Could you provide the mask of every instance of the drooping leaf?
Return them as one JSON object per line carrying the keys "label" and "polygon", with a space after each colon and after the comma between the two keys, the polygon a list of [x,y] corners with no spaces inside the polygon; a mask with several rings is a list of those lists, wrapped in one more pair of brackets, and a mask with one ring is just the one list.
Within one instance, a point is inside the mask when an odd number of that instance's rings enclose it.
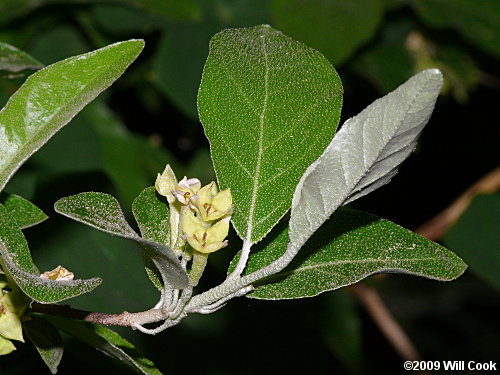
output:
{"label": "drooping leaf", "polygon": [[56,374],[58,366],[63,356],[63,343],[58,330],[45,319],[39,316],[31,315],[29,320],[24,322],[23,326],[30,340],[34,344],[42,359],[48,367],[52,374]]}
{"label": "drooping leaf", "polygon": [[63,198],[56,202],[54,206],[56,212],[110,234],[131,240],[135,242],[146,251],[169,284],[176,288],[182,289],[188,285],[188,277],[172,250],[167,246],[154,241],[142,238],[130,227],[126,220],[118,202],[111,196],[107,194],[94,192],[87,192]]}
{"label": "drooping leaf", "polygon": [[346,121],[325,151],[307,170],[302,177],[294,194],[290,222],[290,251],[297,251],[307,240],[337,208],[367,194],[390,181],[397,172],[398,167],[414,149],[418,136],[430,117],[442,84],[442,76],[438,69],[428,69],[414,76],[394,91],[375,101],[356,116]]}
{"label": "drooping leaf", "polygon": [[45,66],[40,62],[31,56],[15,47],[5,43],[0,42],[0,71],[13,73],[17,73],[26,70],[39,70]]}
{"label": "drooping leaf", "polygon": [[[135,200],[132,207],[133,214],[139,226],[140,231],[143,238],[148,239],[166,245],[170,244],[170,232],[169,209],[168,202],[157,194],[154,185],[143,190]],[[144,257],[146,271],[152,282],[158,289],[162,289],[161,275],[155,265],[151,262],[149,257],[145,256]]]}
{"label": "drooping leaf", "polygon": [[500,291],[500,253],[497,248],[500,243],[499,219],[500,217],[500,194],[491,194],[487,195],[480,195],[473,200],[470,206],[445,236],[444,242],[467,262],[472,272],[486,281]]}
{"label": "drooping leaf", "polygon": [[324,54],[334,66],[338,66],[347,60],[354,51],[373,37],[382,19],[383,13],[383,2],[378,0],[271,0],[271,9],[273,25],[294,38],[301,41]]}
{"label": "drooping leaf", "polygon": [[250,28],[225,30],[213,37],[198,96],[199,114],[211,146],[211,152],[219,183],[222,189],[231,188],[235,207],[232,221],[239,235],[248,242],[254,243],[262,239],[289,209],[294,187],[309,164],[318,157],[333,135],[337,126],[342,100],[342,87],[338,75],[329,63],[321,54],[267,26],[263,25]]}
{"label": "drooping leaf", "polygon": [[[286,269],[253,285],[257,288],[247,297],[262,299],[285,299],[310,297],[354,283],[370,275],[378,273],[405,273],[445,281],[454,279],[462,274],[466,268],[465,263],[449,250],[427,239],[386,220],[373,215],[347,208],[340,208],[308,241]],[[247,274],[266,266],[284,254],[288,243],[288,230],[283,222],[261,243],[257,244],[255,252],[251,254],[245,273]],[[235,266],[235,258],[229,271]]]}
{"label": "drooping leaf", "polygon": [[48,217],[42,210],[29,201],[17,195],[3,192],[0,195],[0,202],[9,213],[12,218],[16,221],[20,229],[24,229],[40,223],[47,219]]}
{"label": "drooping leaf", "polygon": [[0,251],[3,264],[21,290],[32,299],[41,303],[53,303],[78,296],[91,291],[101,283],[101,280],[97,278],[82,280],[59,281],[41,278],[40,273],[34,264],[25,238],[16,222],[11,216],[5,207],[0,204]]}
{"label": "drooping leaf", "polygon": [[82,108],[116,80],[137,56],[144,46],[144,42],[140,40],[132,40],[124,42],[117,43],[89,53],[67,59],[49,66],[30,76],[22,86],[10,99],[0,113],[0,191],[16,170],[55,133],[72,119]]}
{"label": "drooping leaf", "polygon": [[113,331],[101,325],[73,320],[52,316],[46,318],[56,327],[60,330],[74,336],[75,338],[120,361],[138,373],[148,375],[161,375],[162,373],[155,367],[154,363],[141,355],[132,344]]}

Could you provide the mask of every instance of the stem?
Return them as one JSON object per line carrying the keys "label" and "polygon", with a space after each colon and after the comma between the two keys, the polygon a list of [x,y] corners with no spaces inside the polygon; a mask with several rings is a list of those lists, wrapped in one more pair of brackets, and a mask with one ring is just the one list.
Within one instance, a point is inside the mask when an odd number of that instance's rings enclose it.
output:
{"label": "stem", "polygon": [[209,253],[203,253],[195,251],[193,255],[193,261],[189,275],[190,285],[194,287],[197,285],[205,269],[207,262],[208,257]]}
{"label": "stem", "polygon": [[82,310],[74,309],[67,305],[58,305],[42,304],[33,302],[30,307],[31,311],[45,314],[59,316],[67,318],[105,325],[124,326],[134,327],[135,325],[139,325],[166,320],[166,316],[161,309],[154,308],[143,312],[131,313],[125,311],[120,314],[111,314],[92,312]]}
{"label": "stem", "polygon": [[448,230],[467,208],[475,195],[485,193],[491,193],[500,190],[500,167],[498,167],[490,172],[475,183],[463,193],[449,206],[443,211],[433,218],[416,229],[415,232],[429,239],[436,241],[443,237]]}
{"label": "stem", "polygon": [[185,312],[194,311],[214,303],[221,299],[238,292],[240,290],[250,285],[256,281],[274,274],[281,271],[288,265],[298,252],[301,246],[289,244],[289,245],[285,253],[279,258],[269,265],[250,274],[242,277],[231,279],[229,277],[222,283],[218,286],[211,289],[201,294],[194,296],[190,301]]}

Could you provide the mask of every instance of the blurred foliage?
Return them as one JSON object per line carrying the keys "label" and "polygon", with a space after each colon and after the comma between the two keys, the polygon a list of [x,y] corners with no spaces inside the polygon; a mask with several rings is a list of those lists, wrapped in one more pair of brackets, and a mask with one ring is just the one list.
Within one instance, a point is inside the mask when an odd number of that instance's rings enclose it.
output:
{"label": "blurred foliage", "polygon": [[499,220],[500,216],[500,194],[490,194],[477,196],[466,211],[445,237],[445,243],[467,262],[471,271],[500,291],[500,253],[498,249],[500,242]]}
{"label": "blurred foliage", "polygon": [[[153,304],[157,294],[144,273],[139,252],[125,241],[102,234],[57,216],[51,207],[60,197],[89,190],[117,194],[123,207],[128,209],[134,196],[151,184],[167,162],[172,164],[178,176],[198,176],[204,184],[215,178],[205,137],[197,120],[196,95],[211,36],[222,29],[267,23],[322,52],[337,67],[346,89],[343,118],[349,117],[420,70],[432,66],[443,70],[447,86],[416,153],[406,164],[391,185],[356,203],[356,207],[375,213],[412,229],[448,205],[461,191],[498,164],[498,121],[500,2],[496,0],[310,0],[154,0],[4,0],[0,2],[0,41],[19,48],[45,64],[129,38],[145,38],[145,51],[121,79],[97,101],[83,111],[20,169],[5,190],[33,201],[51,217],[48,221],[26,231],[36,263],[44,270],[63,264],[79,277],[99,276],[105,280],[95,293],[75,299],[74,306],[91,310],[112,312],[141,310]],[[187,347],[215,348],[224,352],[224,359],[210,350],[199,351],[197,362],[191,361],[189,371],[210,374],[331,373],[401,374],[402,362],[347,291],[335,291],[311,300],[274,303],[240,299],[213,316],[190,316],[182,324],[157,337],[142,336],[130,330],[118,330],[152,359],[163,372],[179,373],[185,364]],[[498,288],[498,271],[491,265],[498,243],[493,226],[499,219],[489,198],[479,197],[445,240],[447,245],[471,264],[471,273],[447,285],[403,276],[372,280],[426,359],[500,360],[494,349],[499,333],[498,319],[500,304],[496,290],[472,276],[472,271]],[[33,347],[19,344],[18,351],[0,362],[0,374],[46,373]],[[75,342],[71,342],[60,367],[60,373],[95,373],[95,363],[81,358],[98,355]],[[206,279],[221,280],[233,254],[214,254]],[[29,70],[23,76],[0,80],[0,107],[29,74]],[[99,372],[125,373],[121,365],[99,356]],[[241,352],[250,360],[241,365]],[[200,288],[214,286],[205,281]]]}

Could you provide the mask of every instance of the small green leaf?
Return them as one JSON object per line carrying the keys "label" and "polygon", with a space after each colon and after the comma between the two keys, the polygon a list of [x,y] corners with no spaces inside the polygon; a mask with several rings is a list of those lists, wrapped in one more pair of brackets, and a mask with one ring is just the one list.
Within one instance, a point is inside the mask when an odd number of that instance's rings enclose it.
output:
{"label": "small green leaf", "polygon": [[224,30],[212,38],[209,56],[205,66],[198,97],[199,115],[210,143],[213,161],[221,189],[231,188],[235,207],[232,221],[240,237],[251,244],[261,240],[289,209],[294,187],[307,167],[320,155],[334,134],[339,118],[342,99],[342,87],[339,77],[331,65],[321,54],[266,25],[249,28]]}
{"label": "small green leaf", "polygon": [[40,223],[47,219],[48,217],[42,210],[29,201],[15,194],[4,193],[0,193],[0,202],[9,213],[11,216],[17,223],[20,229],[24,229]]}
{"label": "small green leaf", "polygon": [[81,341],[112,357],[117,359],[140,374],[151,375],[161,375],[162,373],[155,367],[154,363],[141,355],[132,344],[113,331],[101,325],[72,320],[53,316],[46,318],[56,327],[60,330],[69,334]]}
{"label": "small green leaf", "polygon": [[32,299],[41,303],[53,303],[78,296],[91,291],[101,283],[101,280],[97,278],[82,280],[61,281],[51,280],[39,277],[40,273],[34,264],[32,260],[26,240],[17,223],[11,216],[4,206],[0,204],[0,248],[1,260],[3,264],[21,290]]}
{"label": "small green leaf", "polygon": [[26,53],[20,50],[15,47],[5,43],[0,42],[0,71],[15,73],[20,72],[24,70],[39,70],[45,66],[40,62]]}
{"label": "small green leaf", "polygon": [[118,202],[115,198],[107,194],[94,192],[86,192],[61,199],[55,203],[54,207],[57,212],[63,215],[110,234],[131,240],[135,242],[146,251],[169,284],[176,288],[182,289],[188,286],[188,278],[178,259],[172,250],[167,246],[151,240],[141,238],[130,226],[126,220]]}
{"label": "small green leaf", "polygon": [[500,253],[498,249],[500,242],[499,220],[500,216],[500,194],[478,195],[472,202],[470,206],[450,230],[445,237],[444,242],[467,262],[470,268],[470,271],[477,275],[500,291]]}
{"label": "small green leaf", "polygon": [[132,40],[124,42],[117,43],[89,53],[67,59],[49,66],[30,76],[17,92],[10,99],[0,113],[0,191],[19,167],[54,134],[67,123],[87,104],[91,101],[102,91],[111,85],[137,56],[144,46],[144,42],[140,40]]}
{"label": "small green leaf", "polygon": [[325,151],[305,172],[296,188],[293,198],[290,222],[290,253],[297,251],[306,241],[337,208],[363,196],[388,183],[397,172],[398,167],[413,151],[420,133],[430,118],[443,81],[440,71],[436,69],[428,69],[414,76],[395,90],[372,103],[356,116],[346,121]]}
{"label": "small green leaf", "polygon": [[[463,273],[467,266],[463,261],[447,249],[429,240],[388,221],[373,215],[347,208],[341,208],[311,237],[288,267],[281,272],[264,279],[255,284],[256,289],[247,296],[252,298],[265,299],[285,299],[311,297],[324,292],[352,284],[370,275],[387,272],[392,273],[405,273],[445,281],[455,279]],[[245,273],[248,274],[264,267],[281,256],[285,252],[288,242],[288,230],[283,222],[263,241],[257,245],[254,253],[250,255],[249,262]],[[235,267],[236,257],[232,262],[229,272]]]}
{"label": "small green leaf", "polygon": [[295,39],[300,40],[324,54],[334,66],[338,66],[346,61],[356,49],[372,38],[381,22],[383,14],[383,5],[381,0],[271,0],[271,8],[273,23],[277,28],[290,35]]}
{"label": "small green leaf", "polygon": [[29,320],[24,322],[23,326],[30,340],[34,344],[42,359],[48,367],[52,374],[57,374],[57,368],[63,356],[63,345],[61,337],[58,330],[44,318],[35,315],[31,315]]}
{"label": "small green leaf", "polygon": [[[170,244],[170,233],[169,208],[167,200],[156,193],[156,188],[153,186],[143,190],[135,200],[132,207],[133,214],[138,224],[143,238],[148,239],[166,245]],[[144,256],[146,272],[155,286],[160,290],[163,288],[159,272],[148,256]]]}

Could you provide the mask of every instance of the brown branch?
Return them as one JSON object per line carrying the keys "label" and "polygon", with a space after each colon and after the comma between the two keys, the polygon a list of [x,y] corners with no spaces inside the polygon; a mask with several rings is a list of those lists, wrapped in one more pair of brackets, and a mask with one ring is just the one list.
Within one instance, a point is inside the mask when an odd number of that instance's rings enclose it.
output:
{"label": "brown branch", "polygon": [[431,240],[437,241],[444,236],[449,229],[463,213],[466,210],[474,196],[484,193],[492,193],[500,190],[500,167],[499,166],[475,183],[456,199],[450,206],[430,220],[416,229],[415,232]]}
{"label": "brown branch", "polygon": [[363,305],[371,317],[392,346],[404,360],[419,360],[421,357],[413,343],[385,305],[383,301],[375,289],[370,288],[361,283],[350,285],[349,290],[354,294]]}
{"label": "brown branch", "polygon": [[129,326],[133,327],[134,324],[142,324],[155,322],[165,320],[164,314],[159,308],[137,313],[130,313],[125,311],[120,314],[111,314],[92,312],[75,309],[67,305],[42,304],[34,302],[30,305],[30,310],[34,312],[57,316],[94,323],[105,325],[124,326]]}

